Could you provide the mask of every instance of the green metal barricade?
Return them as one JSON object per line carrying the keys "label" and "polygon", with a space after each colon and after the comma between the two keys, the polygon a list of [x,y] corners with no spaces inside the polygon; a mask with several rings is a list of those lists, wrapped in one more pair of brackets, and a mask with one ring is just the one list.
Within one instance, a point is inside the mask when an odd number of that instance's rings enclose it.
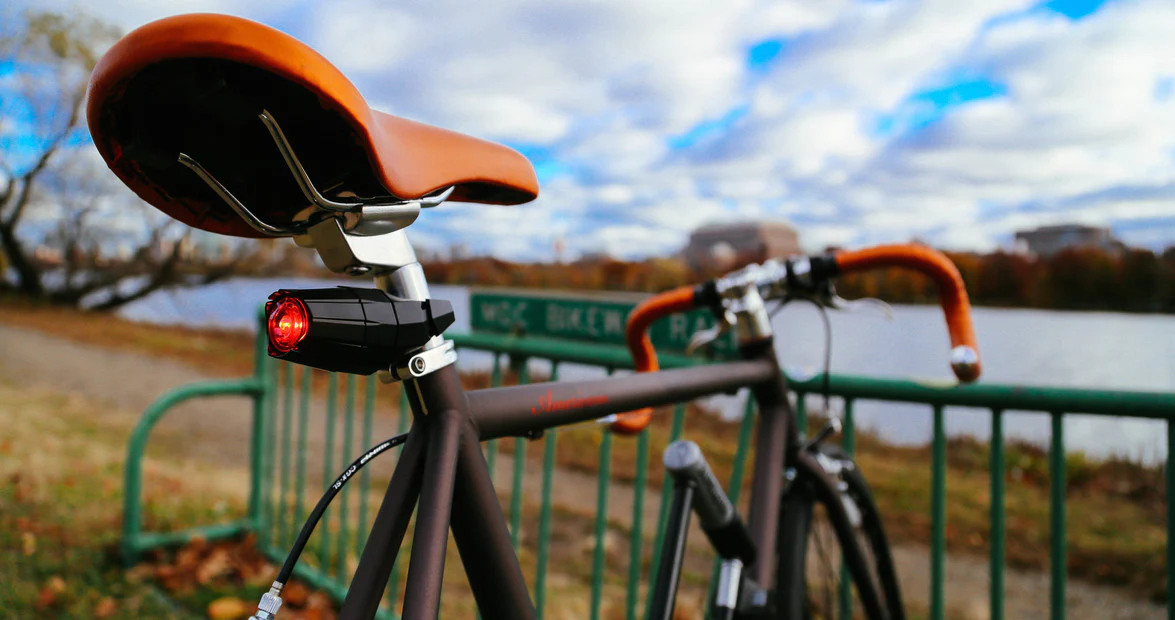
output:
{"label": "green metal barricade", "polygon": [[[380,387],[373,378],[335,375],[270,360],[259,337],[253,378],[204,383],[173,390],[149,408],[133,433],[128,452],[122,549],[128,562],[149,548],[180,543],[195,536],[214,538],[254,532],[262,551],[277,562],[283,559],[313,501],[353,456],[383,437],[374,430],[405,432],[410,415],[404,396],[397,387]],[[503,462],[501,442],[508,441],[513,457],[508,485],[495,476],[515,545],[519,548],[541,618],[551,604],[551,560],[553,525],[567,518],[590,518],[590,566],[585,574],[572,574],[590,593],[589,618],[615,617],[617,607],[628,620],[644,616],[644,584],[652,583],[671,489],[650,484],[649,462],[659,463],[648,429],[635,438],[615,437],[599,430],[594,515],[554,515],[553,484],[563,431],[548,432],[541,440],[512,439],[489,442],[485,449],[491,472]],[[1051,618],[1065,616],[1066,553],[1064,415],[1077,413],[1167,420],[1167,454],[1175,447],[1175,394],[1042,388],[985,384],[943,387],[918,382],[833,375],[828,393],[844,400],[844,445],[851,453],[855,443],[854,409],[856,402],[868,400],[925,404],[932,419],[931,469],[930,618],[945,617],[944,576],[946,552],[946,437],[943,420],[951,407],[986,408],[991,415],[990,486],[990,618],[1004,618],[1005,512],[1004,414],[1008,410],[1044,412],[1052,419],[1049,467]],[[246,519],[182,532],[142,532],[142,456],[151,427],[174,405],[184,400],[229,393],[254,398],[250,496]],[[298,568],[297,576],[341,600],[386,480],[374,480],[370,467],[334,501]],[[489,352],[493,358],[488,384],[501,386],[510,373],[521,383],[530,380],[530,361],[545,362],[551,380],[557,379],[562,364],[581,364],[613,371],[632,368],[628,352],[621,346],[498,333],[452,334],[459,349]],[[609,516],[608,499],[617,489],[612,470],[616,444],[635,442],[635,470],[631,479],[632,509],[625,524]],[[539,448],[531,443],[542,443],[538,509],[529,516],[537,522],[537,537],[529,544],[524,540],[526,452]],[[737,502],[742,491],[755,412],[748,398],[727,483],[730,495]],[[802,422],[808,415],[805,396],[822,391],[821,376],[791,382]],[[686,406],[678,405],[659,441],[670,442],[687,432]],[[382,616],[390,618],[399,596],[405,561],[394,569]],[[608,543],[613,532],[625,537],[627,554],[609,554]],[[703,362],[680,356],[662,356],[662,367],[671,368]],[[659,501],[657,516],[649,528],[644,514],[651,501]],[[842,586],[842,616],[852,613],[849,590]],[[1175,515],[1167,505],[1168,541],[1175,530]],[[390,399],[395,411],[377,413],[381,399]],[[1175,545],[1167,545],[1167,567],[1175,567]],[[1175,495],[1175,477],[1166,477],[1167,497]],[[1167,592],[1175,591],[1175,572],[1168,570]],[[1175,620],[1175,605],[1168,605],[1168,616]]]}

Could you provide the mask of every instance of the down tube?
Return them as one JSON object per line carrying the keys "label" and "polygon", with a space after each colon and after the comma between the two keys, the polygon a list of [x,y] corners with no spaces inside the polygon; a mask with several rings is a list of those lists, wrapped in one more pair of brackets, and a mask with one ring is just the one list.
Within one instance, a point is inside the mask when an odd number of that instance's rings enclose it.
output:
{"label": "down tube", "polygon": [[520,436],[554,427],[582,422],[646,407],[666,405],[724,392],[732,393],[740,388],[750,386],[773,386],[782,379],[774,357],[765,355],[754,359],[584,381],[555,382],[479,390],[467,392],[470,414],[478,428],[482,441],[505,436]]}

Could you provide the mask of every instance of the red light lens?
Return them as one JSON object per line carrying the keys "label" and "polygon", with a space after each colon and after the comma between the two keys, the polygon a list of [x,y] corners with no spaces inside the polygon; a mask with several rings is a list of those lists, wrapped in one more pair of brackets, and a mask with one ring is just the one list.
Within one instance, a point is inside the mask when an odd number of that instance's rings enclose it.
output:
{"label": "red light lens", "polygon": [[288,353],[296,348],[299,342],[303,341],[309,330],[309,317],[305,306],[300,300],[290,297],[285,297],[275,301],[269,314],[267,324],[269,342],[272,349],[282,354]]}

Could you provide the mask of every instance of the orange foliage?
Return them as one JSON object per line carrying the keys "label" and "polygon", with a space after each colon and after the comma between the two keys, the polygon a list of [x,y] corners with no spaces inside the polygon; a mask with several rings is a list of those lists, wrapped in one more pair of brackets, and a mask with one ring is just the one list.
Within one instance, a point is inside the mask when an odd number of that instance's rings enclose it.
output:
{"label": "orange foliage", "polygon": [[[990,254],[947,253],[959,268],[974,305],[1151,312],[1175,312],[1175,250],[1158,255],[1147,250],[1131,249],[1121,253],[1107,252],[1093,248],[1072,248],[1043,259],[998,251]],[[714,269],[692,270],[678,258],[652,258],[642,261],[600,260],[571,263],[516,263],[485,257],[446,262],[429,262],[424,267],[430,280],[438,283],[539,288],[658,292],[708,279],[747,263],[747,256],[721,271]],[[931,281],[916,273],[897,268],[847,275],[838,280],[837,289],[847,298],[875,297],[896,303],[934,303],[937,295]]]}

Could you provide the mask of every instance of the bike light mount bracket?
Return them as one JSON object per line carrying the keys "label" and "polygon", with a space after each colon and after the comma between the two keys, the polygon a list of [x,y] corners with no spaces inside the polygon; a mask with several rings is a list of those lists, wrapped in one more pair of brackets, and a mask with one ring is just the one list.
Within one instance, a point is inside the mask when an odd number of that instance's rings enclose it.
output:
{"label": "bike light mount bracket", "polygon": [[446,340],[439,346],[427,349],[413,355],[407,359],[406,363],[401,366],[394,366],[389,369],[389,376],[391,380],[411,380],[420,378],[458,361],[454,343]]}

